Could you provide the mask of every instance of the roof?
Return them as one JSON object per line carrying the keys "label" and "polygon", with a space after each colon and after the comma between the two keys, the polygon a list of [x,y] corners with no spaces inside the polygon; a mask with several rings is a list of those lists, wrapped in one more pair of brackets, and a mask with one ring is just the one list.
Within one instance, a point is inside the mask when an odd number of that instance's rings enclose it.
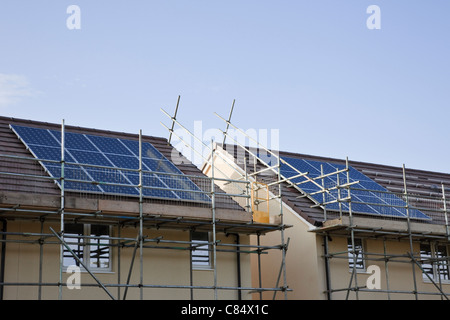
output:
{"label": "roof", "polygon": [[[416,221],[421,223],[441,225],[445,225],[444,209],[442,189],[442,184],[447,192],[450,188],[450,174],[430,171],[406,168],[405,170],[407,194],[410,207],[415,207],[420,209],[420,211],[431,217],[431,221]],[[327,212],[327,219],[324,219],[324,210],[318,206],[309,198],[305,196],[297,189],[288,183],[282,183],[281,193],[283,201],[299,215],[311,224],[318,227],[323,226],[325,220],[330,220],[339,217],[338,212]],[[374,181],[389,191],[396,194],[400,198],[404,198],[404,190],[403,167],[399,167],[365,162],[353,161],[349,160],[349,165]],[[233,156],[235,160],[242,159],[238,162],[241,168],[244,168],[243,162],[244,156],[247,160],[247,169],[249,174],[255,171],[254,157],[241,147],[233,145],[226,145],[225,148],[227,152]],[[318,161],[342,165],[346,165],[346,159],[340,159],[283,151],[274,151],[281,158],[285,157]],[[263,182],[274,182],[275,176],[261,175],[257,179]],[[256,165],[256,171],[266,168],[259,160]],[[374,220],[381,217],[364,215],[364,218],[369,218]],[[274,187],[273,192],[278,194],[278,191]],[[253,150],[254,155],[258,150]],[[446,207],[450,208],[448,202]],[[450,198],[450,191],[447,197]]]}
{"label": "roof", "polygon": [[[33,176],[48,176],[41,165],[33,161],[3,157],[0,163],[0,195],[0,218],[30,217],[33,209],[37,207],[41,210],[52,210],[52,212],[59,207],[61,190],[52,180],[36,180]],[[66,206],[74,212],[85,212],[98,217],[105,213],[117,218],[120,212],[121,222],[139,213],[137,198],[130,199],[125,196],[92,195],[67,192],[66,199]],[[192,225],[199,219],[211,220],[211,205],[175,202],[170,200],[161,200],[145,199],[144,208],[149,223],[154,220],[155,224],[175,225],[183,223]],[[30,152],[11,129],[9,125],[15,125],[56,130],[61,130],[61,124],[43,122],[5,117],[0,117],[0,155],[34,158]],[[210,183],[198,183],[205,178],[208,179],[198,168],[182,155],[164,138],[145,135],[141,137],[143,142],[149,142],[169,160],[173,154],[178,154],[183,162],[174,164],[206,193],[212,189]],[[228,196],[222,195],[223,191],[216,185],[215,189],[216,195],[215,207],[225,228],[240,230],[237,226],[226,224],[230,222],[251,224],[251,216],[240,206]],[[65,131],[70,132],[133,140],[139,140],[139,134],[134,134],[65,125]],[[195,221],[187,223],[189,219]],[[192,207],[196,210],[187,210]],[[10,210],[5,210],[6,206]],[[197,181],[195,177],[199,177]],[[206,225],[210,225],[209,221]]]}
{"label": "roof", "polygon": [[[37,128],[60,130],[62,125],[51,123],[34,121],[14,118],[0,117],[0,149],[2,154],[29,157],[32,155],[9,127],[9,125],[19,125]],[[66,132],[89,134],[97,135],[106,137],[123,138],[133,140],[138,140],[140,135],[121,132],[117,132],[65,125]],[[173,146],[169,144],[167,139],[159,137],[149,136],[143,136],[142,140],[150,143],[167,158],[169,159],[174,152]],[[198,168],[194,165],[180,153],[174,150],[183,160],[181,163],[176,165],[185,175],[204,176]],[[61,192],[54,183],[43,183],[39,185],[40,193],[58,194]],[[16,169],[27,169],[23,173],[35,174],[43,173],[40,167],[20,167]],[[11,163],[2,161],[0,164],[0,170],[11,169]],[[21,191],[32,191],[37,192],[36,188],[30,190],[30,186],[24,185],[19,186]],[[19,166],[22,163],[18,162]],[[3,190],[1,185],[0,190]]]}

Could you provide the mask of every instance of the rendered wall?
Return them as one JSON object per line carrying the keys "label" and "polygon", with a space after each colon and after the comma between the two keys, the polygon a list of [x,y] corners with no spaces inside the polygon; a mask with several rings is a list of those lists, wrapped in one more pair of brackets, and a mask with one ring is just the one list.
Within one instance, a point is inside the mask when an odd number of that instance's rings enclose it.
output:
{"label": "rendered wall", "polygon": [[[283,205],[284,224],[293,226],[284,230],[284,242],[290,241],[286,257],[286,282],[291,291],[287,293],[287,298],[291,300],[306,299],[321,299],[326,296],[321,292],[325,289],[323,264],[319,263],[321,252],[316,250],[317,243],[315,234],[308,231],[312,226],[290,209],[288,205]],[[282,250],[265,250],[261,257],[261,288],[271,288],[276,286],[282,261]],[[216,156],[214,176],[232,179],[239,179],[242,175],[221,158]],[[260,245],[271,246],[282,244],[281,231],[273,231],[260,236]],[[275,224],[280,223],[280,202],[276,199],[269,201],[270,221]],[[255,254],[251,256],[252,272],[252,284],[255,288],[260,286],[258,256]],[[273,299],[273,291],[262,292],[262,299]],[[276,292],[276,299],[285,299],[284,292]],[[242,207],[246,205],[245,198],[236,199]],[[257,245],[257,236],[250,236],[252,245]],[[285,281],[282,274],[277,287],[282,287]],[[229,154],[221,152],[220,155],[233,161]],[[210,175],[210,167],[205,167],[203,171],[206,175]],[[260,293],[253,293],[253,299],[260,299]],[[221,188],[232,193],[228,188],[226,184]]]}
{"label": "rendered wall", "polygon": [[[316,249],[316,235],[309,232],[309,225],[296,215],[288,211],[288,206],[283,207],[284,224],[293,226],[285,230],[285,242],[289,241],[288,250],[286,254],[286,271],[287,285],[292,291],[287,294],[288,300],[313,299],[321,299],[325,296],[321,293],[323,285],[323,276],[322,267],[318,262],[318,253]],[[282,254],[280,250],[271,250],[266,254],[261,256],[261,261],[262,287],[275,287],[282,259]],[[274,232],[261,237],[261,245],[281,244],[280,232]],[[258,264],[257,257],[252,256],[253,284],[255,286],[259,285],[259,280],[257,277]],[[265,292],[262,299],[273,299],[273,293],[271,292]],[[277,293],[276,298],[281,299],[285,298],[283,293]],[[283,286],[283,274],[278,285]],[[259,299],[259,295],[254,294],[254,298]],[[272,213],[280,211],[278,207],[278,211],[271,209]],[[257,241],[253,237],[251,241]]]}
{"label": "rendered wall", "polygon": [[[284,224],[293,226],[285,230],[285,242],[289,240],[289,246],[286,257],[286,275],[288,288],[294,290],[288,293],[288,299],[292,300],[307,299],[327,299],[327,284],[324,254],[324,237],[310,231],[314,228],[286,205],[283,205]],[[383,255],[384,249],[383,238],[364,240],[365,251],[379,254],[378,261],[366,261],[366,268],[370,265],[377,265],[380,269],[380,277],[381,291],[385,290],[412,292],[414,288],[413,269],[411,262],[388,262],[387,274]],[[330,289],[345,289],[349,287],[352,273],[349,267],[347,241],[346,237],[330,235],[328,253],[345,252],[342,258],[332,258],[329,265],[330,273]],[[265,254],[261,254],[261,287],[275,287],[279,272],[282,259],[280,250],[267,250]],[[393,293],[371,291],[367,292],[358,291],[358,299],[415,299],[415,295],[408,293]],[[414,266],[415,280],[418,292],[439,293],[438,289],[428,280],[423,278],[422,272],[418,266]],[[232,179],[238,179],[242,176],[217,156],[215,163],[215,175]],[[410,251],[408,239],[404,237],[402,241],[386,241],[386,253],[404,255]],[[271,232],[260,237],[260,244],[271,246],[275,244],[281,244],[280,232]],[[254,287],[260,286],[258,255],[252,255],[251,259],[252,267],[252,282]],[[275,222],[280,212],[280,203],[276,200],[272,200],[270,206],[271,221]],[[442,226],[428,226],[421,224],[413,224],[413,228],[423,231],[442,232]],[[358,286],[365,287],[367,281],[372,274],[366,271],[357,273],[357,280]],[[346,299],[347,290],[330,294],[332,299]],[[417,299],[441,299],[441,295],[419,294]],[[445,293],[450,294],[450,283],[442,283],[442,289]],[[263,292],[262,299],[273,299],[273,292]],[[419,242],[414,242],[413,249],[416,254],[420,253]],[[277,292],[276,299],[284,299],[284,293]],[[356,299],[355,291],[351,291],[348,298]],[[234,161],[229,154],[221,152],[221,155]],[[253,299],[260,299],[260,293],[253,293]],[[256,245],[258,240],[252,235],[251,242]],[[204,167],[204,173],[208,174],[210,167]],[[283,276],[282,274],[278,287],[283,285]],[[405,225],[405,222],[397,222],[398,225]],[[396,224],[387,220],[387,224]],[[223,190],[227,190],[227,186],[223,186]],[[239,202],[244,206],[246,202]]]}
{"label": "rendered wall", "polygon": [[[152,249],[144,249],[144,284],[161,285],[190,285],[190,262],[188,250]],[[39,282],[39,258],[40,246],[36,244],[7,242],[6,250],[5,282]],[[237,274],[236,253],[229,253],[217,252],[217,277],[219,286],[238,286]],[[56,244],[43,244],[43,262],[42,283],[57,283],[59,279],[59,258],[60,246]],[[83,287],[79,290],[75,289],[69,290],[65,285],[68,275],[64,271],[63,276],[63,299],[109,299],[108,295],[99,287]],[[190,289],[144,288],[144,299],[190,299]],[[38,299],[38,286],[4,286],[4,299]],[[117,284],[119,272],[118,250],[115,246],[112,251],[112,272],[99,272],[94,275],[104,284]],[[164,239],[189,241],[189,231],[167,230],[152,230],[144,229],[144,235],[151,239],[162,235]],[[37,222],[21,221],[8,221],[8,232],[40,232],[41,224]],[[133,248],[122,248],[120,254],[120,283],[126,283],[132,256]],[[213,286],[213,270],[193,270],[193,285]],[[242,286],[251,287],[250,259],[248,254],[241,254],[241,272]],[[52,286],[42,286],[42,299],[58,299],[58,287]],[[194,289],[194,299],[214,299],[214,290],[205,289]],[[139,254],[138,249],[130,283],[138,285],[140,275]],[[236,290],[218,290],[218,299],[237,299],[238,295]],[[135,238],[138,233],[138,229],[132,228],[126,228],[121,230],[121,237]],[[235,243],[235,237],[231,235],[227,237],[222,234],[217,234],[217,239],[224,243]],[[139,288],[130,288],[126,299],[139,299]],[[82,272],[81,283],[96,283],[87,272]],[[50,233],[49,226],[55,230],[59,230],[59,224],[44,224],[44,233]],[[118,289],[114,287],[107,288],[114,297],[118,297]],[[241,244],[248,244],[250,238],[246,236],[240,236]],[[251,295],[243,290],[242,299],[251,299]],[[10,235],[7,240],[28,238]],[[113,236],[117,236],[117,227],[113,227]],[[121,299],[126,289],[120,288]],[[45,241],[55,241],[56,237]]]}
{"label": "rendered wall", "polygon": [[[367,255],[372,259],[365,262],[366,270],[369,265],[377,265],[380,269],[380,290],[385,291],[389,290],[393,292],[380,292],[370,291],[366,292],[358,291],[358,299],[415,299],[414,290],[413,268],[411,262],[406,259],[393,258],[387,264],[387,273],[383,255],[384,245],[382,240],[365,239],[363,243],[366,252],[379,254],[381,256]],[[330,271],[331,285],[332,289],[344,288],[348,288],[350,283],[351,273],[347,259],[332,258],[330,262]],[[417,290],[418,292],[431,293],[439,293],[439,291],[428,279],[424,279],[422,272],[416,264],[414,268]],[[386,240],[386,250],[387,254],[396,255],[406,255],[410,250],[409,242],[405,241],[390,241]],[[332,240],[329,244],[330,253],[334,253],[345,251],[347,247],[347,238],[332,236]],[[373,273],[363,272],[358,272],[357,279],[358,287],[365,287],[368,279]],[[428,299],[441,299],[440,295],[424,294],[419,294],[417,298],[421,300]],[[332,299],[345,299],[347,291],[332,294]],[[442,283],[442,289],[446,294],[450,294],[450,283]],[[413,242],[413,250],[417,255],[420,251],[419,242]],[[355,299],[356,295],[354,291],[350,291],[349,299]],[[400,293],[395,291],[411,292],[409,293]],[[403,262],[396,262],[393,260],[400,260]],[[356,285],[353,280],[353,287]]]}

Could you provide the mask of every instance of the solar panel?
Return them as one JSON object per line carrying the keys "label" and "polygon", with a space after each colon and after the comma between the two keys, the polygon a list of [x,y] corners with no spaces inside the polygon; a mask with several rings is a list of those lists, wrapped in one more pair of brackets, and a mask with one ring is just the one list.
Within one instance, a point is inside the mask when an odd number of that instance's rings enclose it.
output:
{"label": "solar panel", "polygon": [[[335,200],[347,198],[350,195],[351,199],[351,209],[353,213],[359,213],[383,216],[401,217],[405,218],[409,214],[411,218],[431,220],[431,218],[416,209],[410,209],[407,213],[406,206],[406,202],[395,194],[389,191],[362,173],[350,166],[348,169],[349,178],[347,181],[347,172],[343,172],[335,175],[336,171],[346,169],[346,165],[288,157],[280,157],[290,165],[282,163],[280,170],[281,174],[284,178],[288,178],[292,177],[291,181],[296,184],[302,190],[313,198],[317,203],[324,204],[327,210],[349,212],[350,208],[348,202],[339,202]],[[353,183],[350,187],[350,194],[348,194],[348,189],[336,188],[336,186],[347,184],[347,182]],[[298,170],[303,173],[308,173],[306,177],[294,177],[299,174]],[[328,188],[329,192],[320,192],[323,187]],[[331,174],[323,178],[317,178],[322,176],[322,170],[324,175]]]}
{"label": "solar panel", "polygon": [[[64,168],[65,181],[64,186],[67,191],[83,191],[87,192],[138,196],[139,173],[135,170],[139,170],[139,141],[99,136],[95,135],[65,132],[65,160],[66,164]],[[147,197],[165,199],[201,202],[210,202],[210,198],[202,192],[199,187],[195,184],[151,144],[143,141],[142,145],[143,157],[143,195]],[[61,160],[61,131],[14,125],[10,125],[11,128],[30,151],[37,159],[59,161]],[[61,164],[42,161],[40,163],[51,176],[57,178],[61,177]],[[55,181],[61,187],[60,180]]]}

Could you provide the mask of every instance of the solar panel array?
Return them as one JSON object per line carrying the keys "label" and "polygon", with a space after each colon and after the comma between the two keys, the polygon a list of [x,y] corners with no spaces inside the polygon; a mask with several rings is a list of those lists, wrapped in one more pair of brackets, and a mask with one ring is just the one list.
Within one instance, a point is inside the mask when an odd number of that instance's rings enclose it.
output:
{"label": "solar panel array", "polygon": [[[64,188],[69,191],[79,191],[108,194],[139,196],[139,171],[139,141],[86,134],[65,132],[65,158],[64,175],[65,179]],[[210,200],[190,178],[185,175],[150,143],[142,142],[143,187],[143,193],[144,197],[201,202],[209,202]],[[57,178],[61,177],[61,131],[14,125],[10,125],[11,128],[37,159],[57,161],[53,162],[41,161],[42,166],[53,177]],[[61,187],[60,181],[56,180],[57,184]]]}
{"label": "solar panel array", "polygon": [[[342,186],[348,182],[353,183],[350,187],[351,206],[352,212],[359,213],[383,216],[400,217],[407,217],[406,202],[402,199],[362,173],[350,166],[348,167],[349,178],[347,181],[347,172],[342,172],[338,175],[336,171],[346,169],[346,165],[288,157],[280,157],[290,165],[281,163],[280,173],[283,177],[288,178],[292,177],[291,181],[299,186],[298,187],[313,198],[318,203],[325,204],[326,209],[338,211],[349,212],[349,202],[339,202],[335,200],[341,200],[349,196],[348,189],[336,188],[337,185]],[[409,215],[411,218],[431,220],[428,216],[416,209],[409,209]],[[299,172],[306,173],[310,180],[304,176],[298,177]],[[329,189],[329,192],[321,192],[322,186]],[[324,178],[315,179],[315,178],[327,175],[330,174]],[[295,168],[293,170],[289,165]]]}

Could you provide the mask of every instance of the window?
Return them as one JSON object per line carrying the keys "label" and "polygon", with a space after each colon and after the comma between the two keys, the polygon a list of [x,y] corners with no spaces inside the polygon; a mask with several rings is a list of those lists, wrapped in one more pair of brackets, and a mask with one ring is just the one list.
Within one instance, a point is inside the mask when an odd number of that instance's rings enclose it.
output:
{"label": "window", "polygon": [[[65,224],[64,239],[71,249],[77,256],[90,270],[101,271],[111,271],[111,249],[109,245],[110,227],[106,225],[74,224]],[[64,266],[67,267],[71,265],[82,267],[81,265],[65,247],[64,250]]]}
{"label": "window", "polygon": [[420,254],[422,263],[423,275],[423,279],[428,279],[428,275],[429,276],[433,279],[434,279],[434,274],[432,260],[431,262],[432,256],[431,245],[429,244],[420,244]]}
{"label": "window", "polygon": [[438,277],[439,279],[439,276],[442,281],[448,281],[449,279],[449,261],[447,257],[448,257],[447,246],[443,245],[438,245],[436,246],[435,255],[436,259],[439,259],[436,261],[437,267],[437,273]]}
{"label": "window", "polygon": [[351,238],[348,238],[348,242],[347,243],[348,247],[349,267],[349,268],[351,272],[355,266],[356,271],[360,271],[365,270],[364,255],[363,241],[359,238],[355,238],[354,241],[354,253]]}
{"label": "window", "polygon": [[420,243],[420,252],[422,264],[423,273],[422,275],[424,280],[429,280],[429,277],[436,281],[450,281],[449,268],[448,249],[446,245],[439,245],[435,243]]}
{"label": "window", "polygon": [[191,234],[192,240],[191,238],[193,248],[191,257],[192,261],[192,267],[202,269],[207,269],[211,268],[210,250],[209,239],[209,233],[205,232],[192,232]]}

